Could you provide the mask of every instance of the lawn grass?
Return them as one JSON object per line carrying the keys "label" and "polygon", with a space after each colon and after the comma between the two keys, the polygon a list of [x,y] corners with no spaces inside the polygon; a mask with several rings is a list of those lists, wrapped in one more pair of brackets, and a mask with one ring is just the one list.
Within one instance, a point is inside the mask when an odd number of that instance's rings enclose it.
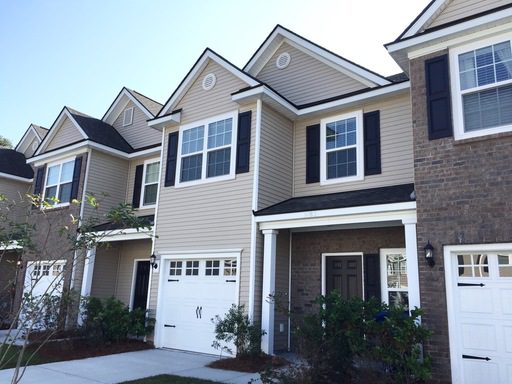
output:
{"label": "lawn grass", "polygon": [[218,383],[213,381],[207,380],[198,379],[186,377],[182,377],[171,375],[159,375],[136,380],[123,382],[118,384],[205,384]]}
{"label": "lawn grass", "polygon": [[[14,368],[17,362],[18,356],[21,350],[21,347],[17,346],[4,345],[0,347],[0,369],[5,369]],[[37,353],[34,354],[32,350],[26,350],[23,355],[21,366],[41,364],[55,361],[52,359],[46,359],[42,356]]]}

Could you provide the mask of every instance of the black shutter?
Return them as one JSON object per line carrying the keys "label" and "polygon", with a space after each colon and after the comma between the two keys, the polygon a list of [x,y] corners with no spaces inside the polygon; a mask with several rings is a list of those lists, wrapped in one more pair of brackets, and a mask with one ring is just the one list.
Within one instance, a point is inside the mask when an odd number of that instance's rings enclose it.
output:
{"label": "black shutter", "polygon": [[380,261],[379,254],[364,254],[364,273],[365,295],[365,301],[373,297],[374,297],[381,301],[380,278]]}
{"label": "black shutter", "polygon": [[47,166],[43,166],[39,168],[38,167],[36,174],[35,182],[34,187],[34,195],[40,194],[42,191],[44,182],[44,178],[46,167]]}
{"label": "black shutter", "polygon": [[236,162],[236,174],[249,172],[250,152],[251,130],[251,121],[252,111],[248,111],[239,114],[238,119],[238,126]]}
{"label": "black shutter", "polygon": [[306,183],[316,183],[320,181],[320,124],[310,126],[306,127]]}
{"label": "black shutter", "polygon": [[373,111],[364,114],[363,119],[364,123],[364,163],[365,175],[373,175],[381,173],[381,158],[380,135],[380,111]]}
{"label": "black shutter", "polygon": [[82,161],[83,157],[78,157],[75,159],[74,168],[71,191],[71,200],[76,199],[77,199],[79,186],[81,170]]}
{"label": "black shutter", "polygon": [[179,136],[179,132],[173,132],[168,135],[168,143],[167,154],[166,169],[164,186],[166,187],[175,185],[176,174],[177,160],[178,140]]}
{"label": "black shutter", "polygon": [[138,165],[137,167],[136,165],[135,176],[133,193],[132,202],[132,207],[135,208],[139,208],[140,204],[141,191],[142,183],[143,171],[144,165]]}
{"label": "black shutter", "polygon": [[429,140],[453,136],[452,117],[451,111],[450,90],[449,65],[448,55],[443,55],[425,61],[425,73],[426,87],[427,109]]}
{"label": "black shutter", "polygon": [[[46,169],[46,166],[41,166],[43,167],[38,168],[36,174],[34,185],[34,195],[37,195],[42,193],[42,191],[44,183],[44,177]],[[35,205],[32,205],[31,208],[34,209],[39,208]]]}

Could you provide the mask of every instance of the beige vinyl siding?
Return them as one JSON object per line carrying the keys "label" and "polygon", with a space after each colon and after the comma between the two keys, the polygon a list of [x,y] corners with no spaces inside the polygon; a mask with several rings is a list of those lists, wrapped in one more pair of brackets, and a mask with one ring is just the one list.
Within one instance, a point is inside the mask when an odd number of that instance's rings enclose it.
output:
{"label": "beige vinyl siding", "polygon": [[76,142],[84,139],[84,138],[78,129],[71,120],[66,116],[64,120],[61,124],[57,129],[57,130],[52,136],[50,140],[46,146],[45,151],[47,151],[65,146]]}
{"label": "beige vinyl siding", "polygon": [[[160,161],[160,154],[130,161],[129,165],[127,182],[126,197],[126,203],[132,204],[134,188],[136,167],[139,165],[143,165],[146,160]],[[155,213],[155,208],[145,208],[141,205],[139,209],[136,209],[135,214],[139,216],[151,215]],[[141,196],[142,198],[142,191]]]}
{"label": "beige vinyl siding", "polygon": [[[207,118],[233,111],[238,109],[239,105],[231,100],[231,94],[243,88],[247,87],[247,84],[227,71],[215,62],[210,60],[209,62],[185,95],[179,102],[175,109],[182,109],[181,120],[181,124],[183,125]],[[202,87],[203,77],[210,73],[216,74],[216,84],[212,89],[205,91]]]}
{"label": "beige vinyl siding", "polygon": [[258,209],[264,208],[292,197],[293,147],[293,123],[282,116],[267,106],[264,106],[262,112],[260,165],[259,174]]}
{"label": "beige vinyl siding", "polygon": [[118,243],[113,243],[106,247],[97,249],[94,266],[93,277],[91,288],[91,296],[101,298],[115,297],[116,295],[117,272],[119,267],[119,260],[120,248]]}
{"label": "beige vinyl siding", "polygon": [[[143,112],[130,100],[112,125],[133,148],[140,148],[157,144],[161,141],[161,133],[158,131],[149,127],[147,121],[150,118]],[[124,110],[134,107],[132,124],[123,127]]]}
{"label": "beige vinyl siding", "polygon": [[148,261],[151,253],[151,238],[147,240],[139,240],[122,242],[120,245],[119,258],[119,265],[117,273],[116,298],[122,301],[127,305],[132,305],[130,301],[133,282],[135,263],[136,259]]}
{"label": "beige vinyl siding", "polygon": [[[276,276],[275,284],[276,300],[274,324],[274,351],[283,351],[287,350],[288,342],[288,318],[285,311],[288,311],[289,293],[289,269],[290,251],[289,247],[290,243],[290,234],[288,230],[280,230],[277,238],[276,255]],[[280,331],[281,324],[283,327],[283,332]]]}
{"label": "beige vinyl siding", "polygon": [[[285,42],[284,42],[265,65],[257,76],[262,81],[269,85],[278,92],[292,102],[298,105],[316,101],[366,88],[366,85],[322,62]],[[288,51],[291,57],[290,65],[283,69],[276,68],[276,60],[280,54]]]}
{"label": "beige vinyl siding", "polygon": [[9,218],[16,221],[22,218],[25,212],[25,209],[28,205],[28,203],[25,195],[28,193],[32,193],[32,184],[8,179],[0,177],[0,194],[5,195],[9,202],[8,204],[12,206],[12,211],[10,208],[9,212],[5,212]]}
{"label": "beige vinyl siding", "polygon": [[431,28],[455,21],[470,16],[474,15],[502,6],[510,4],[510,0],[452,0],[428,26],[427,28]]}
{"label": "beige vinyl siding", "polygon": [[101,216],[105,214],[112,208],[125,201],[126,191],[126,184],[129,166],[128,161],[98,151],[92,150],[91,152],[88,177],[86,188],[86,193],[95,195],[100,202],[100,208],[96,211],[86,203],[84,207],[84,217],[97,216]]}
{"label": "beige vinyl siding", "polygon": [[321,118],[351,111],[341,110],[325,116],[298,122],[295,131],[294,188],[294,196],[302,196],[337,192],[411,183],[413,182],[413,144],[410,100],[408,95],[382,101],[369,103],[361,106],[363,112],[380,110],[381,155],[382,174],[367,176],[362,181],[342,182],[321,186],[320,183],[306,184],[306,126],[319,123]]}

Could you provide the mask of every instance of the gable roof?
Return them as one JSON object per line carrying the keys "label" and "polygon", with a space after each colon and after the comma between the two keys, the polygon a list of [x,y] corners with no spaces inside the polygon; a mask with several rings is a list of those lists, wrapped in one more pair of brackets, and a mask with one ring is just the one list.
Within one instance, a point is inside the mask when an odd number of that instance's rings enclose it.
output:
{"label": "gable roof", "polygon": [[430,2],[420,13],[407,27],[397,38],[395,41],[398,41],[404,38],[410,37],[422,31],[428,23],[446,7],[450,0],[431,0]]}
{"label": "gable roof", "polygon": [[244,67],[243,70],[252,76],[256,76],[281,45],[285,41],[306,53],[331,66],[343,73],[369,86],[381,85],[385,85],[389,84],[389,80],[373,71],[368,69],[332,52],[284,27],[278,24],[260,46]]}
{"label": "gable roof", "polygon": [[27,179],[33,179],[33,169],[26,162],[25,156],[23,154],[12,149],[0,148],[0,173],[2,173]]}
{"label": "gable roof", "polygon": [[160,111],[159,110],[158,116],[162,116],[168,114],[181,99],[195,81],[201,72],[206,66],[210,60],[215,62],[228,71],[252,87],[261,84],[259,81],[230,62],[209,48],[206,48],[175,90]]}
{"label": "gable roof", "polygon": [[39,140],[39,144],[42,141],[48,132],[48,129],[37,125],[35,124],[30,124],[30,125],[27,129],[18,143],[15,147],[15,150],[18,151],[19,149],[23,144],[25,140],[29,137],[30,133],[33,133],[35,137]]}
{"label": "gable roof", "polygon": [[154,118],[163,105],[137,92],[126,87],[123,87],[105,113],[101,120],[111,125],[117,118],[126,104],[127,101],[130,100],[150,119]]}
{"label": "gable roof", "polygon": [[[87,115],[69,107],[64,106],[44,139],[40,144],[33,157],[40,155],[45,147],[55,135],[62,121],[67,117],[77,129],[85,140],[90,140],[99,144],[128,153],[133,152],[133,149],[119,133],[110,125],[100,120]],[[70,145],[76,143],[69,143]]]}

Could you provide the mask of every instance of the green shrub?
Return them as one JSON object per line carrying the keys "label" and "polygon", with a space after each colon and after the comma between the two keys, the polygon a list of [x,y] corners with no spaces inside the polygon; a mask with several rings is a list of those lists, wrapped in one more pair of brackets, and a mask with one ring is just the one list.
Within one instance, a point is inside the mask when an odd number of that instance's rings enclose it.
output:
{"label": "green shrub", "polygon": [[211,320],[215,325],[215,331],[216,335],[212,345],[215,349],[233,354],[230,344],[234,344],[238,356],[259,356],[261,353],[261,337],[266,333],[255,325],[251,324],[247,314],[246,315],[244,305],[237,305],[233,304],[223,319],[218,315]]}
{"label": "green shrub", "polygon": [[85,320],[84,324],[87,335],[93,340],[101,342],[119,342],[127,340],[130,337],[139,337],[148,335],[153,330],[154,324],[154,319],[147,319],[145,310],[137,309],[132,311],[122,302],[112,297],[107,299],[102,300],[94,297],[90,297],[85,300]]}

